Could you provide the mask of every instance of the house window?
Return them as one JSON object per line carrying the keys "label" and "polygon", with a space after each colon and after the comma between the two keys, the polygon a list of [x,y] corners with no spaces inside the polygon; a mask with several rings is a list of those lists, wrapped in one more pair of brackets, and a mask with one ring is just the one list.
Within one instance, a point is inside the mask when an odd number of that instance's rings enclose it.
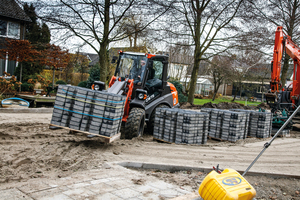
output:
{"label": "house window", "polygon": [[267,92],[265,86],[261,86],[257,88],[257,93],[260,93],[265,92],[263,93]]}
{"label": "house window", "polygon": [[17,64],[17,62],[16,61],[12,61],[7,59],[0,59],[0,76],[3,76],[4,74],[4,72],[6,72],[10,74],[11,75],[15,75],[14,72],[16,68]]}
{"label": "house window", "polygon": [[16,61],[12,61],[8,60],[7,64],[8,64],[7,72],[12,75],[14,75],[14,73],[16,66]]}
{"label": "house window", "polygon": [[7,30],[7,22],[5,21],[0,20],[0,35],[2,36],[6,36]]}
{"label": "house window", "polygon": [[8,22],[1,20],[0,21],[0,35],[3,36],[9,37],[12,38],[19,39],[20,37],[20,24],[12,22]]}
{"label": "house window", "polygon": [[20,24],[11,22],[8,22],[8,37],[11,37],[19,39],[20,37]]}

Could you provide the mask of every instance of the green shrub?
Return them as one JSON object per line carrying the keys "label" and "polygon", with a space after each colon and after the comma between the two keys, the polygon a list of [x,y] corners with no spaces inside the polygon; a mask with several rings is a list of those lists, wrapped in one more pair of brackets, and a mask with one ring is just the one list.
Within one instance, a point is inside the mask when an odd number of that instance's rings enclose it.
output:
{"label": "green shrub", "polygon": [[32,91],[33,86],[34,85],[26,82],[23,82],[21,86],[21,91]]}
{"label": "green shrub", "polygon": [[92,67],[89,71],[90,76],[89,77],[87,81],[87,85],[86,86],[87,88],[91,88],[91,87],[94,82],[95,81],[99,81],[100,79],[100,69],[99,64],[96,64],[96,65]]}
{"label": "green shrub", "polygon": [[80,87],[84,87],[85,89],[87,85],[87,81],[82,81],[77,85]]}
{"label": "green shrub", "polygon": [[178,81],[170,81],[170,83],[171,83],[175,86],[178,93],[178,100],[180,103],[185,102],[187,102],[187,98],[188,99],[182,92],[182,84]]}
{"label": "green shrub", "polygon": [[59,80],[55,83],[57,84],[66,85],[67,83],[66,82],[62,80]]}

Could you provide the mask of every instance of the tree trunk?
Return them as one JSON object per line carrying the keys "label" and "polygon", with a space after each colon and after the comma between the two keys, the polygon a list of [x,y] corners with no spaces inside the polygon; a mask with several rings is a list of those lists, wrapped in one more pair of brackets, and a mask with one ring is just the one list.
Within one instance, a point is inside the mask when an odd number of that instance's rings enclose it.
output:
{"label": "tree trunk", "polygon": [[194,56],[195,54],[194,59],[194,65],[191,77],[189,91],[188,98],[188,102],[192,104],[193,104],[194,100],[194,96],[197,82],[198,72],[199,68],[200,60],[198,57],[198,55],[201,53],[196,53],[197,50],[195,48]]}
{"label": "tree trunk", "polygon": [[[231,101],[234,102],[236,98],[237,92],[238,87],[236,85],[236,87],[233,100]],[[233,85],[234,85],[234,84],[233,83]]]}
{"label": "tree trunk", "polygon": [[137,31],[134,35],[134,48],[138,47],[137,46],[137,42],[138,34]]}
{"label": "tree trunk", "polygon": [[264,102],[264,80],[262,78],[262,93],[261,102]]}
{"label": "tree trunk", "polygon": [[213,96],[212,101],[214,101],[216,96],[217,92],[218,91],[221,84],[222,83],[217,82],[219,83],[216,83],[215,87],[214,85],[214,92]]}
{"label": "tree trunk", "polygon": [[104,83],[106,82],[108,66],[108,60],[107,51],[109,43],[108,37],[109,35],[109,15],[110,9],[109,11],[110,5],[110,0],[105,0],[104,23],[104,29],[102,41],[100,44],[99,58],[100,74],[100,81],[104,82]]}
{"label": "tree trunk", "polygon": [[[22,61],[20,64],[20,82],[22,82]],[[19,92],[21,92],[21,84],[19,87]]]}
{"label": "tree trunk", "polygon": [[54,90],[54,86],[55,78],[55,67],[53,67],[53,75],[52,86],[52,90]]}
{"label": "tree trunk", "polygon": [[[194,28],[195,26],[194,31],[195,33],[193,38],[194,38],[195,45],[194,56],[194,64],[191,78],[189,92],[188,98],[188,102],[192,104],[194,101],[194,94],[195,92],[198,75],[199,68],[201,57],[201,49],[200,40],[201,34],[200,30],[201,26],[201,12],[197,9],[195,13],[196,13],[196,18]],[[195,7],[199,8],[200,5],[199,2],[196,2],[197,6]]]}

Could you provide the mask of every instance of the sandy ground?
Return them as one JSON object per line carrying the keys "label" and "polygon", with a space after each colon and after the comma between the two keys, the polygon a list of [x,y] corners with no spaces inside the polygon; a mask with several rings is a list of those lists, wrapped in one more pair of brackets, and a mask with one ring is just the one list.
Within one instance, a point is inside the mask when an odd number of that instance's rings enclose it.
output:
{"label": "sandy ground", "polygon": [[[52,114],[10,113],[0,113],[0,184],[13,187],[14,183],[25,181],[39,177],[50,178],[59,178],[68,176],[74,172],[100,168],[107,162],[126,161],[148,162],[159,164],[168,164],[199,167],[211,167],[219,164],[221,169],[230,168],[238,170],[245,170],[263,148],[263,144],[271,139],[262,140],[251,138],[233,143],[208,140],[207,144],[202,146],[190,145],[179,145],[154,142],[151,136],[129,140],[119,140],[109,144],[102,144],[95,138],[87,138],[85,134],[69,134],[69,131],[64,129],[52,130],[48,128]],[[293,131],[290,138],[277,138],[253,167],[250,171],[296,175],[300,176],[300,133]],[[300,199],[300,181],[296,179],[276,178],[261,176],[246,176],[247,180],[256,188],[258,199]],[[150,176],[155,176],[167,181],[175,183],[192,191],[196,191],[206,174],[195,171],[167,172],[156,170],[142,171]]]}

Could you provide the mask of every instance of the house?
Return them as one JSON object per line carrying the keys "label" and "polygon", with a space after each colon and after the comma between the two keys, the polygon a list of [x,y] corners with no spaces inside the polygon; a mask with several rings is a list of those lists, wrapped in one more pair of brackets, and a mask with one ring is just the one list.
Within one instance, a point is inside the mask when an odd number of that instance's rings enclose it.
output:
{"label": "house", "polygon": [[[267,92],[270,88],[271,74],[271,65],[269,64],[262,64],[249,68],[248,73],[249,77],[252,77],[252,79],[242,81],[242,87],[240,88],[236,87],[236,85],[233,85],[232,90],[232,95],[236,94],[238,96],[245,97],[243,96],[254,97],[261,99],[262,97],[264,98],[263,94]],[[294,67],[292,63],[290,65],[287,72],[287,82],[286,87],[289,87],[290,80],[292,79],[293,71]],[[256,80],[253,80],[253,76],[254,78]]]}
{"label": "house", "polygon": [[[213,85],[212,83],[207,77],[203,76],[198,76],[197,82],[196,83],[195,94],[200,94],[204,96],[208,96],[209,94],[213,89]],[[186,76],[188,77],[182,78],[180,80],[181,85],[182,83],[183,89],[184,91],[187,86],[188,88],[188,84],[190,83],[191,76],[189,75]]]}
{"label": "house", "polygon": [[[27,16],[25,12],[15,0],[0,0],[0,48],[4,48],[3,44],[4,44],[6,38],[14,39],[19,40],[24,39],[25,35],[25,24],[32,21],[31,20],[28,16]],[[0,59],[0,76],[2,76],[5,71],[13,75],[15,69],[17,65],[16,61],[9,61],[7,56],[7,59]]]}
{"label": "house", "polygon": [[98,54],[93,53],[89,53],[79,52],[80,55],[86,56],[89,61],[89,67],[91,67],[95,65],[99,62],[99,58]]}
{"label": "house", "polygon": [[187,76],[193,62],[193,56],[185,55],[181,54],[177,54],[169,57],[168,76],[169,76],[175,79],[175,80],[179,80]]}

